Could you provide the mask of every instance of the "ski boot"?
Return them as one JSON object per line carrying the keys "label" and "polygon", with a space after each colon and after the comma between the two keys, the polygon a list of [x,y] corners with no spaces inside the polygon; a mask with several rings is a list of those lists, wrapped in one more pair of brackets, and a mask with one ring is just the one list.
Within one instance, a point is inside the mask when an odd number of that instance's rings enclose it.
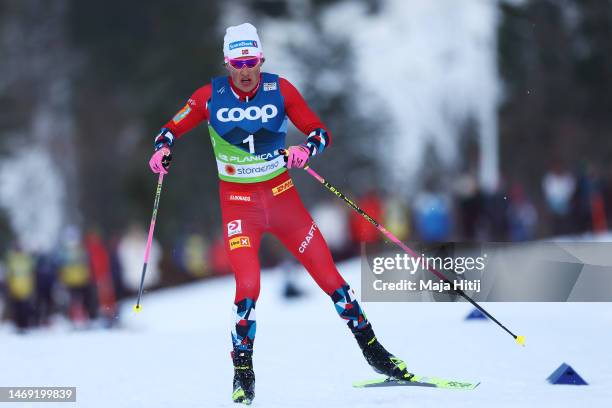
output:
{"label": "ski boot", "polygon": [[366,327],[360,330],[356,329],[352,330],[367,362],[376,372],[397,380],[410,381],[415,375],[407,371],[405,362],[388,352],[378,341],[369,322]]}
{"label": "ski boot", "polygon": [[235,403],[240,403],[250,405],[254,399],[255,393],[255,375],[253,370],[252,357],[252,350],[248,351],[235,349],[232,353],[232,358],[234,367],[233,390],[232,398]]}

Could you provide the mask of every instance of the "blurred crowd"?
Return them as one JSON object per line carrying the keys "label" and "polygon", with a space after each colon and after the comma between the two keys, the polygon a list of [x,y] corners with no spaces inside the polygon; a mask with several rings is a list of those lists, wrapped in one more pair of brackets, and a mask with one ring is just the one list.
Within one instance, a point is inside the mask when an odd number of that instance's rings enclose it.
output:
{"label": "blurred crowd", "polygon": [[[531,197],[520,183],[501,184],[497,192],[482,192],[475,176],[471,171],[459,174],[450,185],[436,182],[433,178],[425,181],[423,187],[407,200],[399,196],[371,190],[357,198],[358,205],[400,239],[404,241],[434,242],[457,241],[526,241],[544,237],[606,231],[612,212],[612,173],[606,178],[592,166],[586,166],[578,171],[571,171],[556,163],[542,176],[540,196]],[[105,236],[94,228],[83,233],[77,226],[69,226],[63,231],[60,243],[54,250],[46,253],[26,251],[16,242],[11,244],[0,259],[0,319],[13,321],[18,330],[50,325],[59,318],[77,327],[101,326],[110,328],[119,325],[119,301],[138,292],[148,231],[142,225],[131,225],[122,233]],[[221,236],[212,237],[190,225],[171,243],[165,243],[163,248],[155,239],[152,245],[144,288],[148,290],[231,273]],[[343,201],[331,196],[312,207],[312,215],[326,239],[332,253],[337,261],[358,256],[361,243],[373,244],[382,243],[382,235],[361,216],[347,207]],[[262,268],[280,266],[285,272],[284,295],[288,297],[300,296],[300,291],[293,281],[295,263],[277,240],[265,240],[260,251]]]}
{"label": "blurred crowd", "polygon": [[[589,233],[598,234],[608,231],[608,221],[612,215],[612,173],[605,175],[593,164],[584,164],[572,169],[558,162],[554,162],[545,172],[538,184],[538,190],[529,192],[525,183],[503,179],[496,191],[484,192],[477,188],[476,178],[468,172],[459,176],[451,190],[455,192],[452,198],[451,209],[455,222],[450,222],[452,232],[440,240],[519,242],[555,236],[569,236]],[[445,196],[438,193],[439,200]]]}
{"label": "blurred crowd", "polygon": [[[554,236],[566,236],[605,233],[608,229],[608,220],[612,219],[612,173],[605,175],[595,166],[591,164],[580,166],[575,170],[571,170],[555,162],[544,174],[539,183],[539,190],[530,194],[524,183],[502,179],[495,191],[482,191],[475,171],[465,171],[454,177],[440,179],[433,177],[425,180],[422,187],[407,199],[392,193],[383,193],[373,190],[363,195],[357,202],[365,211],[376,219],[401,240],[424,242],[522,242]],[[323,232],[332,251],[338,254],[354,254],[354,244],[358,242],[374,243],[382,241],[382,235],[355,212],[349,211],[341,200],[332,197],[314,207],[312,214]]]}

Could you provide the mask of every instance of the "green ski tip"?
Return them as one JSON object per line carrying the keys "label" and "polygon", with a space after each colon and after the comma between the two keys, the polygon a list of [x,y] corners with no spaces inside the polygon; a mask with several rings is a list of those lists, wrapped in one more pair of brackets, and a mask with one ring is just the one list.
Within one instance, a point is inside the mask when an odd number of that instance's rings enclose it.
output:
{"label": "green ski tip", "polygon": [[469,382],[451,379],[445,379],[437,377],[428,377],[415,375],[410,381],[390,379],[391,378],[382,378],[366,381],[357,382],[353,383],[353,387],[358,388],[382,387],[401,386],[412,386],[438,388],[464,390],[474,390],[481,382]]}

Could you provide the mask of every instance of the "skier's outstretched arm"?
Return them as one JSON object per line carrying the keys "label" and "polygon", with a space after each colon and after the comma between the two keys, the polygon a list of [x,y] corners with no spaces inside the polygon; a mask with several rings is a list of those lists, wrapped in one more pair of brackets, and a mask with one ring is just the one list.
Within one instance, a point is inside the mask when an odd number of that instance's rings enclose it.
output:
{"label": "skier's outstretched arm", "polygon": [[163,126],[160,132],[155,138],[154,144],[155,148],[155,152],[151,158],[149,164],[154,173],[166,173],[171,160],[171,149],[175,141],[183,135],[191,130],[203,121],[207,120],[209,116],[207,105],[213,88],[208,84],[195,91],[183,108],[177,112],[175,116]]}
{"label": "skier's outstretched arm", "polygon": [[292,169],[292,167],[303,168],[306,164],[309,158],[323,152],[325,148],[331,145],[331,135],[324,124],[319,118],[310,108],[298,90],[287,79],[281,78],[279,80],[281,93],[284,99],[286,113],[291,121],[300,131],[308,136],[304,143],[296,146],[291,146],[288,148],[287,167]]}

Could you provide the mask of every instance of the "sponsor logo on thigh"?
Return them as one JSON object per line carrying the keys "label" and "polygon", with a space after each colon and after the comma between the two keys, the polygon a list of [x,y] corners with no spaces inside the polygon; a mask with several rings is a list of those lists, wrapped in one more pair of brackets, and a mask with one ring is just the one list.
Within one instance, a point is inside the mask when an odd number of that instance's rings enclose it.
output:
{"label": "sponsor logo on thigh", "polygon": [[237,236],[239,237],[234,237],[229,240],[230,250],[233,250],[244,247],[251,247],[251,245],[250,240],[248,236]]}

